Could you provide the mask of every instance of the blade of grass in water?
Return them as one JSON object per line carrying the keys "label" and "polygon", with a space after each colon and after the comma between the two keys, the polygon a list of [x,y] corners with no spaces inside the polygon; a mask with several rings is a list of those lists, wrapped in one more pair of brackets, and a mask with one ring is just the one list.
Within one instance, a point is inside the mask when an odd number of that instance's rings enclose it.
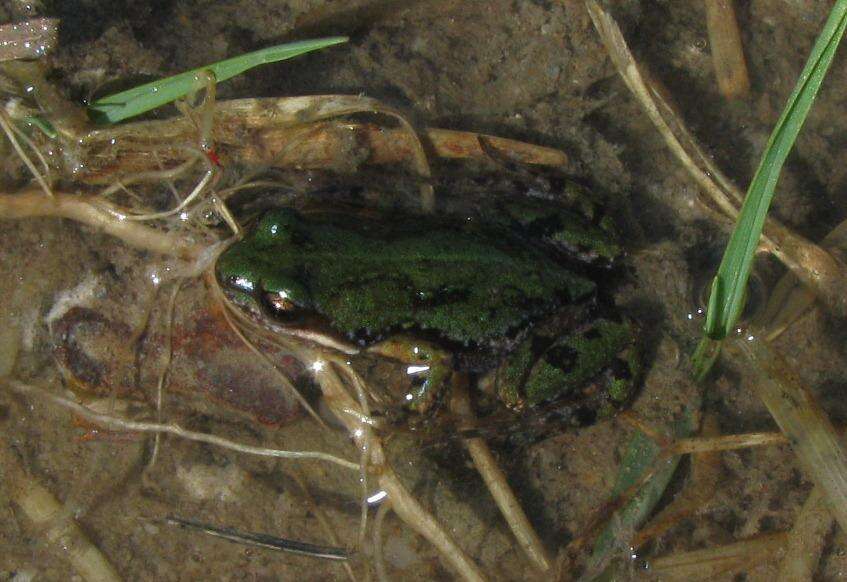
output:
{"label": "blade of grass in water", "polygon": [[780,172],[816,96],[847,25],[847,0],[837,0],[815,44],[805,67],[770,138],[759,166],[751,184],[733,233],[712,286],[706,321],[705,332],[708,337],[717,340],[726,337],[734,327],[743,309],[746,286],[752,265],[753,258]]}
{"label": "blade of grass in water", "polygon": [[[589,568],[596,569],[609,559],[651,513],[662,496],[675,472],[681,457],[677,455],[667,459],[641,487],[629,503],[616,512],[595,542]],[[628,489],[636,485],[653,466],[661,451],[660,447],[644,433],[637,431],[628,444],[613,491],[613,496],[621,495]],[[673,424],[673,434],[676,439],[689,437],[694,429],[694,411],[699,409],[699,402],[691,404],[682,417]],[[615,579],[614,572],[617,564],[613,563],[592,580]]]}
{"label": "blade of grass in water", "polygon": [[99,99],[90,104],[88,108],[90,117],[99,124],[115,123],[141,114],[174,101],[197,89],[197,74],[208,71],[213,74],[216,82],[224,81],[260,65],[281,61],[347,41],[348,37],[328,37],[297,42],[270,47],[214,63],[149,83]]}

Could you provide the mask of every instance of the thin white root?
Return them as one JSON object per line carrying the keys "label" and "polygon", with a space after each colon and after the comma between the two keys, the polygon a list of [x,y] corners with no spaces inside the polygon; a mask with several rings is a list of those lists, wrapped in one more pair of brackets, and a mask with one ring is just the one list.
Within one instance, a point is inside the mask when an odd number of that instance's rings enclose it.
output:
{"label": "thin white root", "polygon": [[125,220],[140,221],[147,221],[167,218],[175,215],[180,212],[195,200],[206,188],[209,183],[216,174],[215,169],[208,169],[186,198],[181,201],[177,206],[168,210],[160,212],[135,215],[127,215]]}
{"label": "thin white root", "polygon": [[[535,567],[543,572],[548,572],[551,567],[551,561],[540,539],[532,526],[510,486],[505,475],[484,439],[480,438],[464,438],[464,443],[477,469],[521,548]],[[465,386],[454,383],[450,406],[452,411],[465,421],[473,422],[473,413]]]}
{"label": "thin white root", "polygon": [[268,365],[287,392],[296,398],[300,404],[315,421],[322,427],[327,428],[326,424],[291,381],[263,351],[259,349],[256,345],[242,330],[241,325],[249,326],[254,324],[238,310],[234,309],[227,301],[214,273],[210,272],[207,278],[214,298],[222,308],[222,312],[226,321],[229,326],[246,347]]}
{"label": "thin white root", "polygon": [[41,388],[13,380],[8,380],[7,384],[13,391],[27,395],[35,395],[60,406],[67,408],[88,421],[114,430],[149,433],[163,433],[190,440],[200,442],[246,454],[294,460],[316,460],[329,462],[353,471],[359,472],[359,464],[326,453],[314,451],[290,451],[266,448],[243,444],[213,435],[187,430],[175,424],[163,424],[132,421],[94,412],[88,408],[64,397],[59,396]]}
{"label": "thin white root", "polygon": [[30,521],[33,527],[49,544],[51,548],[60,550],[80,577],[89,582],[117,582],[122,579],[110,562],[88,538],[73,518],[71,514],[48,490],[26,473],[11,453],[4,449],[3,454],[4,482],[13,501]]}
{"label": "thin white root", "polygon": [[[177,280],[169,298],[167,309],[165,315],[165,323],[166,329],[165,336],[166,340],[165,351],[165,358],[157,381],[156,398],[156,419],[158,423],[162,424],[162,417],[164,401],[164,389],[173,356],[173,331],[172,326],[175,307],[177,297],[183,285],[183,280]],[[154,444],[150,459],[147,465],[148,470],[154,466],[158,456],[161,442],[161,433],[156,433],[154,439]]]}

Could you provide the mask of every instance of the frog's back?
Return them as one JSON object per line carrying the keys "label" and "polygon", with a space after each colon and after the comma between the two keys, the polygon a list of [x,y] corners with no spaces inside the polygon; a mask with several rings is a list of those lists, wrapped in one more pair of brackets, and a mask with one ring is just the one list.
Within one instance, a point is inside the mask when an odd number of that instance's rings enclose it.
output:
{"label": "frog's back", "polygon": [[[364,215],[329,212],[299,213],[288,209],[266,213],[257,232],[240,244],[265,245],[265,271],[295,275],[306,289],[311,309],[326,319],[337,331],[362,340],[376,339],[390,333],[409,329],[430,332],[446,340],[468,344],[486,344],[513,333],[532,320],[541,317],[563,303],[580,301],[592,295],[595,288],[593,281],[570,270],[506,229],[493,229],[466,222],[443,220],[409,215],[375,218]],[[277,239],[267,234],[273,231],[285,234]]]}

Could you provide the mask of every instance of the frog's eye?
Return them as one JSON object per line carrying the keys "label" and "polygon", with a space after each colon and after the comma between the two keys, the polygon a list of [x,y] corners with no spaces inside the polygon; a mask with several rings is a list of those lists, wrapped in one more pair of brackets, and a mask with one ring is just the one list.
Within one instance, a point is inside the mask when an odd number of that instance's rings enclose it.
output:
{"label": "frog's eye", "polygon": [[287,281],[283,284],[278,284],[271,288],[275,291],[263,290],[261,298],[266,308],[270,311],[273,316],[283,320],[291,320],[302,314],[310,308],[311,303],[306,288],[294,281]]}
{"label": "frog's eye", "polygon": [[298,306],[287,291],[283,290],[278,292],[268,293],[265,294],[265,302],[275,314],[290,314],[297,310]]}

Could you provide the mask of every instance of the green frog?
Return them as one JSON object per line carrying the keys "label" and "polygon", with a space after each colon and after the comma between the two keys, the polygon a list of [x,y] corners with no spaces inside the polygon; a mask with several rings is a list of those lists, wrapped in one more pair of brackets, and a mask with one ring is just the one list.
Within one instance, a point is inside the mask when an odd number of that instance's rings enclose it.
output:
{"label": "green frog", "polygon": [[281,332],[344,354],[383,358],[402,363],[417,380],[397,394],[395,405],[423,414],[435,409],[455,372],[469,372],[483,390],[514,409],[564,401],[591,417],[608,416],[625,404],[634,388],[641,366],[635,343],[635,324],[620,315],[600,291],[598,283],[620,251],[611,222],[581,203],[559,208],[551,202],[518,200],[473,214],[442,217],[401,212],[323,208],[277,208],[266,211],[243,239],[229,247],[217,261],[217,276],[230,299]]}

